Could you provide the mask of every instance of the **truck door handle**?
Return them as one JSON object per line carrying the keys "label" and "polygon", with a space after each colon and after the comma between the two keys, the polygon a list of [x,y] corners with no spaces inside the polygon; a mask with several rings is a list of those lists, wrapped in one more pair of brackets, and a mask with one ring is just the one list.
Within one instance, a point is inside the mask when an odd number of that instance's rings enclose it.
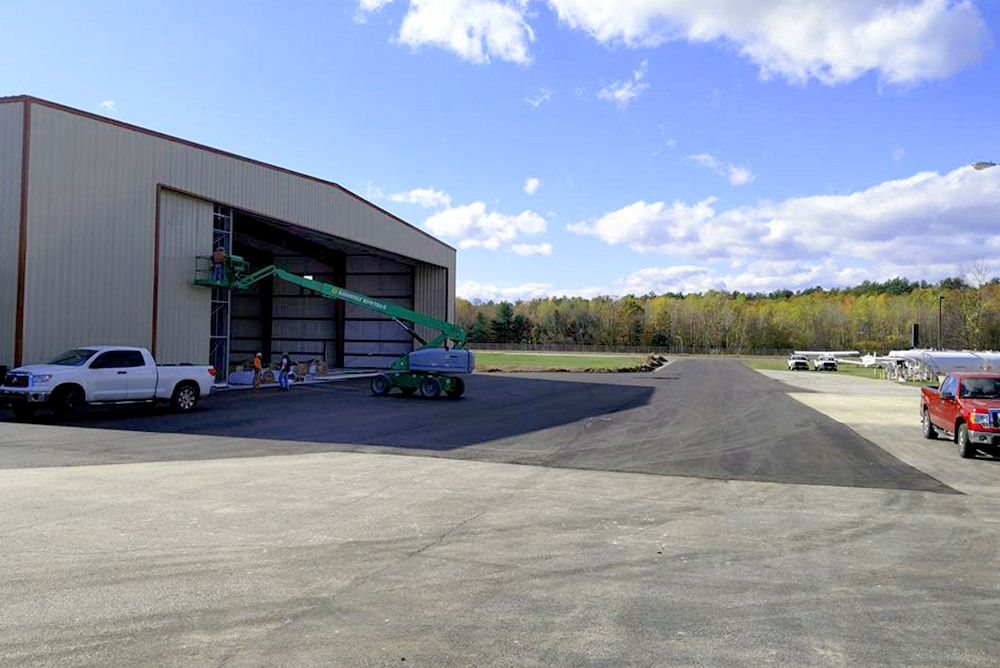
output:
{"label": "truck door handle", "polygon": [[126,375],[127,373],[127,371],[117,371],[117,375]]}

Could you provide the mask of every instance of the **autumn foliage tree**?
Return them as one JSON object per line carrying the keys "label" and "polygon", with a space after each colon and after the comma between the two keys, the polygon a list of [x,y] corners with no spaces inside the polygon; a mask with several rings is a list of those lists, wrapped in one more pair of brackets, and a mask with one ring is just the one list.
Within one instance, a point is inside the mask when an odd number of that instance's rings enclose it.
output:
{"label": "autumn foliage tree", "polygon": [[881,283],[866,282],[852,288],[831,290],[812,288],[794,293],[786,290],[763,294],[712,291],[704,293],[585,298],[555,297],[516,302],[475,302],[458,299],[457,322],[468,331],[472,342],[633,346],[655,346],[695,351],[704,350],[735,353],[769,349],[853,349],[882,352],[909,346],[911,324],[920,324],[924,346],[936,345],[938,297],[944,296],[943,342],[946,347],[979,349],[1000,348],[1000,280],[980,274],[969,279],[949,278],[935,285],[898,278]]}

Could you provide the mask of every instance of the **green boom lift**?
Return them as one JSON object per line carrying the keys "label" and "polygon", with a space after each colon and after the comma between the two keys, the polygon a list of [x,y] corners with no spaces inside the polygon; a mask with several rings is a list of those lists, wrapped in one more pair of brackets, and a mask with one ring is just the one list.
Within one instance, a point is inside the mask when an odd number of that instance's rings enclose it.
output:
{"label": "green boom lift", "polygon": [[[227,289],[247,289],[268,277],[275,277],[314,292],[327,299],[339,300],[385,314],[421,343],[420,347],[394,361],[387,372],[371,379],[371,390],[374,395],[385,396],[396,386],[404,394],[410,395],[416,392],[426,398],[433,398],[443,393],[450,398],[458,398],[464,393],[464,381],[457,374],[470,373],[474,367],[473,353],[466,349],[466,331],[461,327],[419,312],[379,301],[371,297],[320,281],[294,274],[276,265],[270,265],[252,272],[249,263],[239,256],[228,256],[224,264],[224,278],[220,281],[213,280],[211,257],[199,256],[196,260],[195,285]],[[435,330],[440,333],[428,342],[414,331],[413,325],[421,325]]]}

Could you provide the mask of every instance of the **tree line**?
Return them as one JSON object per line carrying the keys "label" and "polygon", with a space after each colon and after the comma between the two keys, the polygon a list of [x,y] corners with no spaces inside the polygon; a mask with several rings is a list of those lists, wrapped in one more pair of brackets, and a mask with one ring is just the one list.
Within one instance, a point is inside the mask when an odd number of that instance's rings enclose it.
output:
{"label": "tree line", "polygon": [[719,291],[691,294],[672,293],[589,298],[557,297],[511,302],[457,300],[457,323],[466,330],[472,343],[555,344],[668,347],[675,350],[743,353],[766,349],[855,349],[865,352],[880,352],[909,347],[912,323],[919,325],[921,347],[937,347],[939,308],[941,312],[941,346],[947,348],[1000,349],[1000,278],[972,280],[952,277],[933,284],[896,278],[883,282],[865,282],[848,289],[811,288],[794,292],[786,290],[755,294]]}

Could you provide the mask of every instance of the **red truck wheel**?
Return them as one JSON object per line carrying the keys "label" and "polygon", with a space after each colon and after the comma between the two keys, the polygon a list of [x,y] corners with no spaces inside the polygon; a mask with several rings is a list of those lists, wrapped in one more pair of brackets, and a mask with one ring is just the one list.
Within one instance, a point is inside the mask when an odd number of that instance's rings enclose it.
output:
{"label": "red truck wheel", "polygon": [[926,439],[930,439],[932,440],[937,439],[938,434],[930,419],[929,410],[925,407],[922,413],[922,424],[923,434]]}
{"label": "red truck wheel", "polygon": [[967,425],[963,423],[959,425],[956,431],[956,440],[958,445],[959,455],[963,458],[976,458],[976,447],[970,442]]}

